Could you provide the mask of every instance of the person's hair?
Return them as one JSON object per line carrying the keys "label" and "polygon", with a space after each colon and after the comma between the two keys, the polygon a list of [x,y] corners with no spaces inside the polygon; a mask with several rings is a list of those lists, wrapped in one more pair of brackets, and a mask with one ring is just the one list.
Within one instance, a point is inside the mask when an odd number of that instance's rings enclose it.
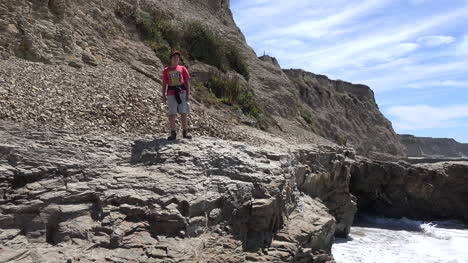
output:
{"label": "person's hair", "polygon": [[181,53],[179,51],[175,51],[171,53],[170,58],[172,58],[174,56],[178,55],[179,57],[180,59],[181,57]]}

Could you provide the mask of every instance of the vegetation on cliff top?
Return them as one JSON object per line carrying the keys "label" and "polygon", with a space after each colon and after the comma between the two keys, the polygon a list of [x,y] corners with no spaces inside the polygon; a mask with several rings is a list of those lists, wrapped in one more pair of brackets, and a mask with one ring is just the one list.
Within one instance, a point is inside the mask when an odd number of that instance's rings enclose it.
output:
{"label": "vegetation on cliff top", "polygon": [[172,50],[179,50],[191,60],[197,60],[216,67],[224,72],[231,70],[235,71],[242,75],[245,79],[249,79],[249,74],[245,60],[235,46],[224,39],[218,36],[200,22],[194,21],[185,21],[181,26],[176,26],[161,17],[152,16],[142,13],[137,13],[134,17],[136,25],[143,38],[149,46],[153,49],[164,64],[170,64],[169,57]]}
{"label": "vegetation on cliff top", "polygon": [[214,74],[210,79],[203,83],[196,83],[196,98],[208,105],[215,105],[218,103],[223,103],[227,105],[232,106],[248,117],[255,120],[257,123],[258,127],[264,130],[267,129],[268,125],[265,114],[261,108],[256,104],[254,92],[248,87],[241,85],[238,78],[235,76],[230,76],[221,73],[217,74]]}

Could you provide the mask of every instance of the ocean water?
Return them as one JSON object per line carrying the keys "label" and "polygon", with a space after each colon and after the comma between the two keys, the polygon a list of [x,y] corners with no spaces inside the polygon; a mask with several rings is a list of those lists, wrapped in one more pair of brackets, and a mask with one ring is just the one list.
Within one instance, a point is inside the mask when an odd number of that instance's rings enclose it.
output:
{"label": "ocean water", "polygon": [[468,226],[455,221],[430,222],[430,223],[405,219],[393,219],[371,216],[359,216],[356,220],[355,226],[352,227],[349,238],[345,239],[336,238],[332,251],[337,263],[400,263],[404,262],[419,263],[468,263]]}

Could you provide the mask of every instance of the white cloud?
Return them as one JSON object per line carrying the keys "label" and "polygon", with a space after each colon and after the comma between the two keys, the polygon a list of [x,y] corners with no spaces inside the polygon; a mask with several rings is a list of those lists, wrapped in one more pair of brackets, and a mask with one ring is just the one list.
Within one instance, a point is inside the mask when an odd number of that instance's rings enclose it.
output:
{"label": "white cloud", "polygon": [[452,43],[456,41],[456,38],[451,36],[437,35],[433,35],[431,36],[425,36],[418,38],[418,42],[426,46],[431,47],[435,47],[443,45]]}
{"label": "white cloud", "polygon": [[432,87],[468,87],[468,82],[451,80],[441,80],[439,81],[425,81],[411,82],[406,85],[409,88],[418,89],[422,89]]}
{"label": "white cloud", "polygon": [[[361,80],[365,83],[371,86],[375,90],[381,92],[395,89],[399,89],[407,87],[411,88],[415,88],[414,83],[421,83],[421,87],[424,83],[431,82],[436,82],[443,83],[447,86],[455,83],[446,82],[444,83],[445,80],[449,80],[454,76],[465,74],[468,67],[468,60],[461,60],[452,62],[426,63],[424,64],[409,58],[408,60],[400,60],[396,62],[393,61],[389,63],[394,65],[382,65],[378,71],[374,72],[370,69],[366,74],[370,76],[376,76]],[[460,80],[456,85],[461,86]],[[414,87],[410,87],[412,83]]]}
{"label": "white cloud", "polygon": [[358,17],[361,17],[373,12],[377,9],[385,5],[390,0],[366,0],[354,6],[352,6],[339,12],[331,14],[323,18],[317,19],[310,19],[282,28],[266,33],[269,35],[275,34],[276,35],[284,35],[314,38],[319,38],[329,34],[338,33],[348,31],[344,27],[349,26],[350,22]]}
{"label": "white cloud", "polygon": [[379,28],[378,32],[374,32],[354,40],[350,40],[328,47],[306,53],[299,54],[300,57],[304,56],[306,61],[313,61],[310,65],[311,70],[324,72],[348,65],[362,65],[367,61],[375,58],[369,55],[373,52],[382,53],[387,53],[389,57],[395,58],[395,53],[398,54],[401,49],[400,45],[415,36],[434,27],[439,26],[466,15],[468,11],[468,6],[467,8],[456,10],[450,13],[446,13],[415,22],[384,28]]}
{"label": "white cloud", "polygon": [[274,27],[281,20],[275,19],[279,16],[285,16],[282,14],[287,14],[295,10],[305,10],[310,0],[294,0],[293,2],[278,0],[251,0],[247,1],[241,0],[237,1],[232,1],[231,4],[234,7],[233,10],[235,14],[237,24],[244,30],[251,28],[262,27],[263,31],[270,27]]}
{"label": "white cloud", "polygon": [[443,107],[434,107],[426,105],[402,106],[394,106],[387,109],[386,111],[392,118],[394,127],[399,131],[410,131],[433,128],[445,128],[468,127],[468,104],[461,104],[459,105],[451,105]]}

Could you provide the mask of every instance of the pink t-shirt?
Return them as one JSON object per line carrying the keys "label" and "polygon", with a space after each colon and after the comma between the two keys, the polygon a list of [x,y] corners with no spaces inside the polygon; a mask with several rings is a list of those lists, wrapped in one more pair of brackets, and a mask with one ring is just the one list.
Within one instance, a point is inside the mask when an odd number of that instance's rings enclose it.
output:
{"label": "pink t-shirt", "polygon": [[[166,67],[163,72],[163,81],[167,83],[169,87],[170,86],[176,86],[185,84],[186,80],[190,80],[190,76],[188,71],[186,67],[178,65],[179,66],[173,67]],[[167,95],[168,96],[170,96],[175,94],[175,90],[169,90],[168,88]],[[185,90],[181,91],[185,93]]]}

